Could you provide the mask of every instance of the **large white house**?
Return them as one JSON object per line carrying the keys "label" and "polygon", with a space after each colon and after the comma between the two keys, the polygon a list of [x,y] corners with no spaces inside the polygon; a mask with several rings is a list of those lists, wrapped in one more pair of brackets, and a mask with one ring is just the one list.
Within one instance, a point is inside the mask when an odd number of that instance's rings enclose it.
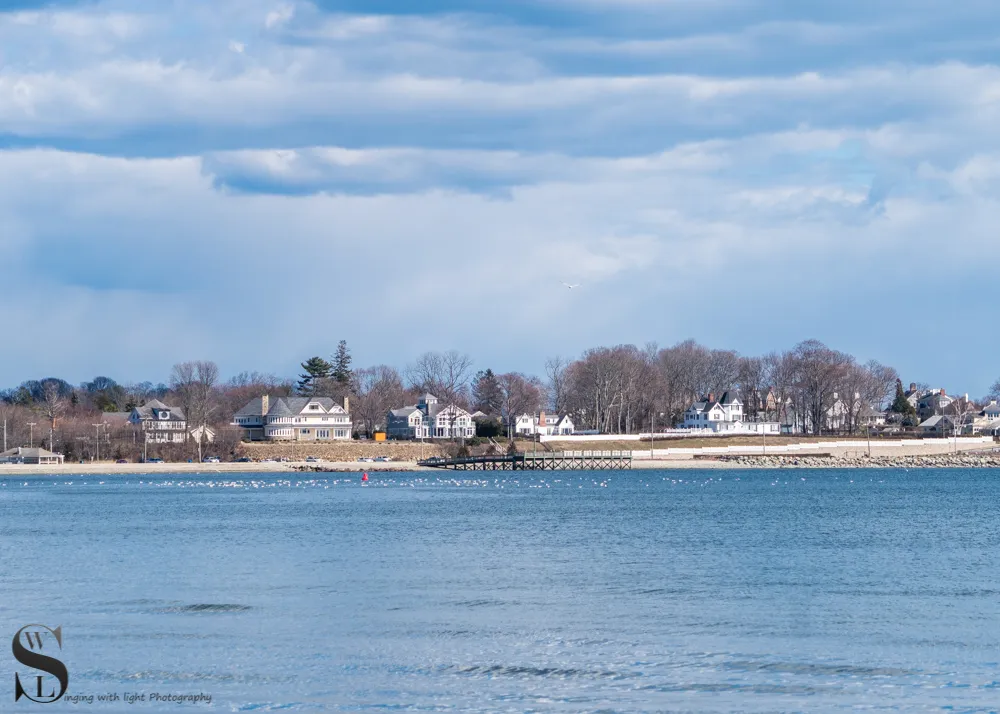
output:
{"label": "large white house", "polygon": [[349,403],[347,398],[343,407],[329,397],[273,397],[266,395],[252,400],[234,415],[233,425],[240,427],[246,440],[291,441],[319,441],[348,440],[352,437],[353,425],[348,409]]}
{"label": "large white house", "polygon": [[141,428],[146,442],[153,443],[184,443],[187,437],[187,423],[183,410],[177,407],[168,406],[158,400],[154,399],[142,406],[134,408],[129,417],[129,422]]}
{"label": "large white house", "polygon": [[475,425],[471,414],[454,404],[444,405],[433,394],[424,394],[415,405],[390,410],[387,414],[386,429],[388,438],[402,439],[441,438],[470,438],[475,436]]}
{"label": "large white house", "polygon": [[713,393],[693,404],[685,411],[682,428],[689,429],[709,430],[716,433],[735,433],[776,434],[780,432],[780,424],[776,422],[767,422],[749,421],[745,419],[742,402],[736,394],[726,391],[718,400]]}
{"label": "large white house", "polygon": [[515,421],[515,433],[528,436],[539,435],[545,436],[562,435],[572,435],[575,431],[575,424],[568,414],[563,415],[549,414],[543,412],[533,415],[523,414]]}
{"label": "large white house", "polygon": [[743,405],[738,397],[726,391],[718,401],[711,392],[707,397],[693,404],[684,412],[683,428],[710,428],[714,430],[725,430],[725,425],[738,423],[743,421]]}

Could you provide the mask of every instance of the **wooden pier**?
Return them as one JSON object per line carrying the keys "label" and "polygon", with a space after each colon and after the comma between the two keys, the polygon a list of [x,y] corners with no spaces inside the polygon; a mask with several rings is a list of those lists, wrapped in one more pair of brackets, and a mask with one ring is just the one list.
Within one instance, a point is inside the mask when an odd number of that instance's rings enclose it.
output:
{"label": "wooden pier", "polygon": [[553,471],[576,470],[628,470],[632,468],[632,451],[569,451],[558,452],[519,453],[510,455],[484,456],[456,458],[433,458],[417,462],[420,466],[445,469],[468,471]]}

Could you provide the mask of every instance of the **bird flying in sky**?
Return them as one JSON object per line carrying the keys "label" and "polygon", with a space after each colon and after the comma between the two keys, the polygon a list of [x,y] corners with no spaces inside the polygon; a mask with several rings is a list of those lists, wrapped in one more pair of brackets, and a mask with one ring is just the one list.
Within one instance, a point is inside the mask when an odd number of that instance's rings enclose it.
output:
{"label": "bird flying in sky", "polygon": [[573,289],[577,287],[580,287],[580,284],[571,284],[564,282],[562,282],[562,286],[563,285],[569,289]]}

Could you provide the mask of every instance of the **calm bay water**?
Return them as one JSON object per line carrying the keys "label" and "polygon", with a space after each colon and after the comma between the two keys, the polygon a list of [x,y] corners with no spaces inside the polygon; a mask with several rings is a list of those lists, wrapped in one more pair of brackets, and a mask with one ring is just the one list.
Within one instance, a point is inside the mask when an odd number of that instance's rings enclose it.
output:
{"label": "calm bay water", "polygon": [[361,711],[620,712],[996,711],[1000,702],[1000,480],[989,470],[784,470],[529,474],[449,479],[446,474],[374,475],[366,486],[354,476],[272,478],[258,475],[188,475],[169,477],[0,477],[0,633],[6,643],[24,623],[62,625],[71,695],[135,692],[212,695],[211,704],[12,703],[14,663],[8,643],[0,651],[0,710],[7,711]]}

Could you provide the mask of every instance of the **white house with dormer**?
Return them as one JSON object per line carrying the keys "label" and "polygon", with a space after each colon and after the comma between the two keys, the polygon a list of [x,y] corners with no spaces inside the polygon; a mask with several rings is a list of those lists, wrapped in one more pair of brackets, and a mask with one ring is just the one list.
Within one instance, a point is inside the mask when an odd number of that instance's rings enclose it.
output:
{"label": "white house with dormer", "polygon": [[715,433],[753,433],[776,434],[780,433],[780,424],[776,422],[762,422],[746,420],[743,409],[743,404],[736,393],[727,391],[718,400],[713,393],[693,404],[685,411],[682,428],[689,429],[708,430]]}
{"label": "white house with dormer", "polygon": [[133,425],[140,427],[145,441],[151,443],[184,443],[187,437],[187,422],[182,408],[169,406],[158,400],[154,399],[142,406],[133,408],[128,420]]}
{"label": "white house with dormer", "polygon": [[274,397],[264,395],[252,400],[235,414],[232,424],[241,428],[245,440],[290,441],[331,441],[352,439],[353,424],[348,410],[350,402],[345,398],[343,407],[329,397]]}
{"label": "white house with dormer", "polygon": [[401,439],[420,439],[427,438],[436,439],[471,438],[475,436],[475,425],[472,414],[454,404],[443,404],[433,395],[428,393],[420,397],[417,404],[391,410],[387,413],[386,430],[388,438]]}
{"label": "white house with dormer", "polygon": [[561,415],[542,412],[534,415],[524,413],[515,421],[515,433],[519,435],[531,436],[538,435],[544,436],[571,435],[575,432],[575,425],[572,419],[568,414]]}

